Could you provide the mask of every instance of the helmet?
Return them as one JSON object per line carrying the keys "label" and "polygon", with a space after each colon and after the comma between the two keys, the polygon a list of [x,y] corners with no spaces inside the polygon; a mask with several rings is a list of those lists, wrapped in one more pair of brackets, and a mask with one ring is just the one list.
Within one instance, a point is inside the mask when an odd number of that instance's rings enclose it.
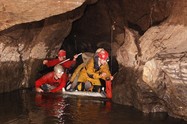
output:
{"label": "helmet", "polygon": [[103,48],[98,48],[95,53],[97,54],[98,53],[102,51],[103,50],[105,49]]}
{"label": "helmet", "polygon": [[104,60],[108,60],[109,55],[107,51],[105,50],[101,50],[98,54],[98,56],[99,58]]}
{"label": "helmet", "polygon": [[65,50],[61,50],[58,52],[58,56],[61,57],[66,56],[66,51]]}
{"label": "helmet", "polygon": [[56,65],[54,68],[54,72],[57,73],[64,73],[64,68],[60,65]]}

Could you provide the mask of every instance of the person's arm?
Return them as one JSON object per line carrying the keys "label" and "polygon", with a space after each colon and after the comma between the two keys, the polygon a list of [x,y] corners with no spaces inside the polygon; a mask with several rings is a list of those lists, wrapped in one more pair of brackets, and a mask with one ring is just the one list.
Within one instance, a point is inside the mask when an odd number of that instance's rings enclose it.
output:
{"label": "person's arm", "polygon": [[50,92],[55,93],[53,92],[58,92],[59,91],[63,89],[61,88],[64,88],[66,84],[68,78],[66,73],[64,73],[61,78],[59,84],[60,82],[59,86],[51,90]]}
{"label": "person's arm", "polygon": [[73,60],[68,61],[62,64],[62,66],[68,69],[69,69],[74,66],[75,66],[77,57],[78,57],[77,53],[76,56],[75,54]]}
{"label": "person's arm", "polygon": [[101,72],[107,74],[101,78],[103,79],[106,80],[112,80],[113,78],[111,75],[108,64],[104,64],[106,65],[102,65],[101,68]]}
{"label": "person's arm", "polygon": [[46,82],[45,77],[44,75],[43,77],[39,78],[35,83],[35,87],[38,88],[43,84]]}
{"label": "person's arm", "polygon": [[47,62],[45,62],[45,64],[47,67],[51,67],[56,65],[61,62],[60,61],[59,59],[54,59],[52,60],[47,60]]}
{"label": "person's arm", "polygon": [[41,86],[41,85],[45,84],[47,81],[47,75],[44,75],[44,76],[40,78],[37,80],[36,80],[35,84],[35,88],[36,92],[42,92],[44,91],[40,88]]}
{"label": "person's arm", "polygon": [[76,63],[76,61],[70,60],[72,61],[68,61],[62,64],[63,67],[69,69],[75,65]]}
{"label": "person's arm", "polygon": [[54,77],[54,72],[50,72],[40,78],[35,82],[35,87],[37,92],[43,92],[43,91],[40,87],[44,84],[52,82],[51,81]]}

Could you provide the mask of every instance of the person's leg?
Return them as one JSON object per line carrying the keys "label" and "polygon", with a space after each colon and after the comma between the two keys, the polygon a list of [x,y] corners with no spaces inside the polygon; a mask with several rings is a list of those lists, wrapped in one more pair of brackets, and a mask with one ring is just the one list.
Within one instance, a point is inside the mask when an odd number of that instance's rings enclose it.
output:
{"label": "person's leg", "polygon": [[87,81],[85,83],[85,91],[91,91],[92,93],[93,87],[93,86],[91,82]]}
{"label": "person's leg", "polygon": [[78,83],[75,89],[79,91],[84,91],[85,89],[85,83],[81,82],[78,82]]}
{"label": "person's leg", "polygon": [[75,88],[79,91],[84,91],[85,89],[85,81],[86,83],[88,76],[87,78],[87,73],[81,71],[80,75],[78,77],[78,81],[77,88]]}
{"label": "person's leg", "polygon": [[79,75],[77,75],[74,80],[71,84],[71,89],[75,89],[78,84],[78,79]]}
{"label": "person's leg", "polygon": [[99,79],[91,79],[91,78],[88,80],[92,83],[93,87],[93,92],[101,92],[101,83]]}
{"label": "person's leg", "polygon": [[97,85],[94,85],[93,88],[93,92],[101,92],[101,86]]}
{"label": "person's leg", "polygon": [[77,83],[78,77],[80,75],[77,75],[74,79],[74,81],[72,82],[68,82],[67,87],[66,85],[66,90],[69,91],[75,91],[78,85],[78,81]]}
{"label": "person's leg", "polygon": [[83,63],[81,64],[77,67],[73,73],[73,74],[70,79],[70,83],[71,81],[73,84],[74,80],[76,80],[78,74],[79,75],[81,70],[83,69],[84,65],[84,63]]}

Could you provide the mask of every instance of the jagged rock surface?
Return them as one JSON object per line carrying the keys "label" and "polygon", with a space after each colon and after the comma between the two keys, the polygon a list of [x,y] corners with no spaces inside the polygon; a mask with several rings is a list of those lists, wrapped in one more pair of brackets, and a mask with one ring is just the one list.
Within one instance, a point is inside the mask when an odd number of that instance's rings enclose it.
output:
{"label": "jagged rock surface", "polygon": [[24,23],[32,22],[37,21],[53,16],[65,13],[69,11],[71,11],[78,7],[79,7],[86,1],[84,0],[31,0],[33,1],[25,0],[1,0],[0,3],[0,30],[3,30],[8,28],[14,25]]}
{"label": "jagged rock surface", "polygon": [[[117,52],[117,59],[119,63],[122,67],[116,77],[113,89],[114,90],[113,99],[114,101],[119,103],[128,105],[132,105],[146,113],[153,112],[168,112],[172,116],[181,118],[187,120],[187,80],[187,70],[186,72],[187,59],[186,55],[187,51],[186,44],[187,46],[187,34],[186,19],[187,11],[180,11],[186,9],[186,1],[180,1],[173,0],[174,4],[172,9],[171,16],[165,21],[158,26],[154,26],[147,30],[138,40],[138,42],[135,40],[138,36],[133,35],[133,33],[128,33],[129,29],[125,31],[125,42],[122,46]],[[135,37],[130,39],[127,37]]]}

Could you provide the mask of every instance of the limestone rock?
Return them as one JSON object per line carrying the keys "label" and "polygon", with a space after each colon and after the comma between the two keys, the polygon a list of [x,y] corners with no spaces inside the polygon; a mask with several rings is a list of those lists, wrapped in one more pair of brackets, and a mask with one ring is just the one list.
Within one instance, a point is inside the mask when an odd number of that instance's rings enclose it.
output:
{"label": "limestone rock", "polygon": [[[138,53],[138,49],[136,43],[137,41],[134,39],[137,37],[135,33],[131,31],[127,28],[125,28],[125,36],[123,35],[121,36],[125,37],[124,42],[120,48],[118,49],[117,53],[117,57],[118,63],[126,67],[134,67],[136,64],[136,56]],[[122,39],[124,38],[119,38]]]}
{"label": "limestone rock", "polygon": [[[187,59],[186,55],[187,51],[187,35],[186,18],[187,12],[182,10],[185,10],[187,4],[185,0],[180,1],[174,0],[172,2],[173,5],[172,8],[171,16],[165,21],[159,25],[150,28],[139,38],[139,42],[138,46],[140,54],[135,58],[135,50],[133,55],[128,47],[121,46],[121,51],[119,49],[117,56],[119,62],[121,63],[125,62],[116,77],[114,81],[113,92],[113,100],[118,103],[129,105],[131,105],[137,108],[146,113],[153,112],[168,112],[169,115],[187,120],[187,108],[186,110],[187,102],[187,72],[186,67],[187,63]],[[133,66],[128,66],[133,64],[133,58],[129,60],[126,62],[122,58],[129,55],[133,56],[135,61],[137,61],[137,65]]]}
{"label": "limestone rock", "polygon": [[52,16],[61,14],[71,11],[80,6],[86,1],[84,0],[31,0],[33,1],[27,0],[1,0],[0,3],[0,30],[3,30],[8,28],[14,25],[22,23],[26,23],[36,21],[38,21]]}

